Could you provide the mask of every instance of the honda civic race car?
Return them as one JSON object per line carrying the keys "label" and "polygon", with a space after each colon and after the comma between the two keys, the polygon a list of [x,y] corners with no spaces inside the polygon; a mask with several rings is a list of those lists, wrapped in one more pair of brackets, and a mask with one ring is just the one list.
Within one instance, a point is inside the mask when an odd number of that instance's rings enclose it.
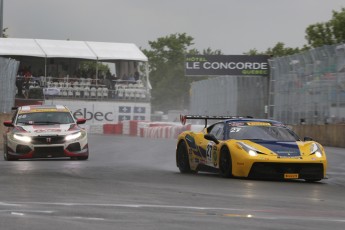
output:
{"label": "honda civic race car", "polygon": [[79,124],[83,124],[87,121],[84,119],[79,119],[75,120],[67,107],[60,105],[53,105],[49,106],[43,105],[34,105],[28,106],[18,107],[15,112],[11,121],[5,121],[3,124],[8,128],[4,135],[4,160],[13,160],[35,158],[46,158],[69,157],[73,159],[86,160],[88,159],[89,153],[87,133]]}
{"label": "honda civic race car", "polygon": [[[327,162],[326,155],[323,146],[306,136],[303,141],[291,130],[286,126],[280,122],[266,119],[257,119],[242,117],[212,116],[199,116],[187,115],[180,118],[183,124],[189,119],[200,119],[205,120],[205,127],[201,132],[185,131],[178,136],[176,152],[176,163],[181,173],[187,173],[200,171],[217,172],[224,177],[241,177],[271,179],[303,179],[307,181],[318,181],[326,177]],[[207,119],[219,120],[213,124],[207,127]]]}

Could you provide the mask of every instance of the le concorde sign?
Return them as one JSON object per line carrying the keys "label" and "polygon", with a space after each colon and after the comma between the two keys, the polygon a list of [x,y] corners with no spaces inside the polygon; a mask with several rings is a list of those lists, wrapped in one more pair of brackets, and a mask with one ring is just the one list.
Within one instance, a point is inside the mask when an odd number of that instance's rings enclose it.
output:
{"label": "le concorde sign", "polygon": [[269,56],[267,55],[257,55],[253,56],[245,55],[186,55],[185,68],[185,76],[195,76],[226,75],[252,75],[269,76],[269,66],[268,62]]}

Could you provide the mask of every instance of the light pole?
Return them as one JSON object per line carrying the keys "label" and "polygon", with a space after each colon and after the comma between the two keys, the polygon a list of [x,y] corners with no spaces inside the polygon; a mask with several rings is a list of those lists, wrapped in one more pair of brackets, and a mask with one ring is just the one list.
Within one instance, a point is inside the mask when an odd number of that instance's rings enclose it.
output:
{"label": "light pole", "polygon": [[3,0],[0,0],[0,38],[3,37]]}

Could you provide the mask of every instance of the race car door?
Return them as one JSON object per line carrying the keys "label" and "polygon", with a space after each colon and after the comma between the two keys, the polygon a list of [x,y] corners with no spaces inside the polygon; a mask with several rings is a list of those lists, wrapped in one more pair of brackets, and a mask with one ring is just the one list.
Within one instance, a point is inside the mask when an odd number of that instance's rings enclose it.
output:
{"label": "race car door", "polygon": [[[211,141],[205,139],[205,143],[204,141],[202,148],[206,150],[205,158],[204,160],[206,165],[213,167],[217,167],[218,158],[217,153],[218,146],[215,142]],[[218,123],[217,125],[216,123],[213,127],[209,127],[211,128],[208,132],[209,134],[213,134],[218,140],[223,140],[224,138],[224,123]]]}

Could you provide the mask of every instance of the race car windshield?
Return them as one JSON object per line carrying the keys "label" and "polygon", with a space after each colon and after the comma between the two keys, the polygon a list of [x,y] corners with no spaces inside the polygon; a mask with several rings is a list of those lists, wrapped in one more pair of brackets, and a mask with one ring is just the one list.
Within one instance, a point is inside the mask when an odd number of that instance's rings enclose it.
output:
{"label": "race car windshield", "polygon": [[284,127],[268,126],[240,126],[238,127],[230,127],[228,135],[229,139],[246,140],[253,140],[274,141],[297,141],[299,140],[298,136],[288,129]]}
{"label": "race car windshield", "polygon": [[19,114],[16,122],[17,124],[28,125],[34,125],[32,124],[39,125],[62,124],[67,124],[74,123],[74,121],[70,113],[66,112],[36,112],[38,113],[33,113]]}

